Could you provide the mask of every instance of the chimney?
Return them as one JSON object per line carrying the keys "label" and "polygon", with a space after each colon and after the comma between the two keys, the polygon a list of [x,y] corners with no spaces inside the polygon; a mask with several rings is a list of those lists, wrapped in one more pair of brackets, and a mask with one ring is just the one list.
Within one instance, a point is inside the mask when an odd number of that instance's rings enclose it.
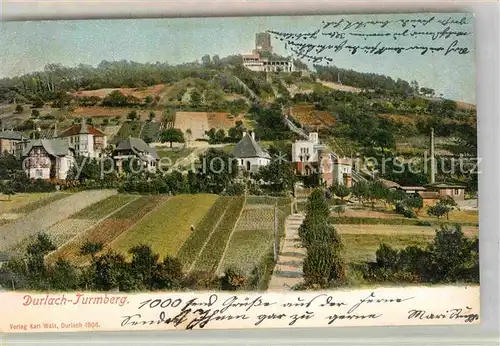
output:
{"label": "chimney", "polygon": [[435,165],[434,146],[434,128],[431,128],[430,141],[430,183],[433,184],[435,183]]}
{"label": "chimney", "polygon": [[255,134],[252,130],[251,135],[253,140],[254,139],[255,141]]}

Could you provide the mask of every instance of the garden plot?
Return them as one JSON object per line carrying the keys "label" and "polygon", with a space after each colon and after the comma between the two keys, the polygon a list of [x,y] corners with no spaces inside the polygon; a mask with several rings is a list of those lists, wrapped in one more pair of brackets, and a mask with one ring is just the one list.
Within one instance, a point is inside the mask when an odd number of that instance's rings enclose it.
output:
{"label": "garden plot", "polygon": [[254,206],[245,206],[238,221],[234,232],[231,237],[229,245],[221,266],[222,270],[230,268],[240,271],[246,275],[250,274],[254,267],[257,266],[262,259],[269,251],[273,243],[274,215],[274,208],[261,204],[259,209]]}
{"label": "garden plot", "polygon": [[138,196],[124,195],[115,195],[94,204],[73,215],[69,218],[58,223],[47,230],[46,232],[53,240],[56,246],[59,247],[80,233],[93,226],[106,217],[120,208],[136,199]]}
{"label": "garden plot", "polygon": [[233,200],[231,197],[222,196],[217,198],[217,199],[199,223],[180,249],[177,254],[178,259],[183,263],[185,269],[188,270],[202,250],[218,224]]}
{"label": "garden plot", "polygon": [[194,268],[197,270],[209,272],[215,272],[225,251],[226,245],[239,217],[245,201],[244,197],[231,197],[230,203],[222,218],[212,234],[206,245],[195,263]]}
{"label": "garden plot", "polygon": [[129,251],[134,246],[141,244],[150,245],[154,252],[160,254],[160,256],[171,255],[175,255],[191,234],[191,225],[197,228],[199,223],[206,214],[217,199],[217,195],[207,194],[198,194],[194,195],[179,195],[172,197],[140,221],[127,231],[121,234],[109,247],[127,256]]}
{"label": "garden plot", "polygon": [[251,207],[249,208],[245,208],[242,213],[240,218],[238,220],[236,228],[237,231],[254,230],[273,229],[274,225],[274,208],[270,207],[265,207],[255,208]]}
{"label": "garden plot", "polygon": [[26,238],[48,229],[59,222],[66,219],[81,210],[108,197],[116,194],[116,190],[89,190],[70,195],[67,197],[54,201],[33,211],[12,223],[4,225],[0,227],[0,250],[7,250],[15,247]]}
{"label": "garden plot", "polygon": [[168,198],[165,196],[142,196],[126,205],[93,227],[80,234],[48,256],[48,260],[55,260],[60,257],[68,260],[76,264],[85,264],[89,259],[80,255],[80,249],[86,242],[101,243],[107,245],[132,226],[143,217]]}

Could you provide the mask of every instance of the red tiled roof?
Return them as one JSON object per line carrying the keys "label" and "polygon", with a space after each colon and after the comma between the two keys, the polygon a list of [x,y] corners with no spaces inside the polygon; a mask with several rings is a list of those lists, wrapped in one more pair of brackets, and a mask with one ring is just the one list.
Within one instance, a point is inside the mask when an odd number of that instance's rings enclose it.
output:
{"label": "red tiled roof", "polygon": [[[58,137],[65,137],[77,135],[81,133],[82,124],[76,124],[59,134]],[[86,125],[87,127],[87,132],[84,132],[90,134],[98,136],[106,136],[105,133],[98,129],[90,125]]]}

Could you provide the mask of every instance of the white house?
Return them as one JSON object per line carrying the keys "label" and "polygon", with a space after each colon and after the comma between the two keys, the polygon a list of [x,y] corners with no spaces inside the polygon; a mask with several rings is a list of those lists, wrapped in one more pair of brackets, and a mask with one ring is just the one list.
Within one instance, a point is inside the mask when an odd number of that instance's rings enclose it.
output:
{"label": "white house", "polygon": [[255,136],[253,132],[251,134],[245,133],[243,134],[243,138],[236,144],[231,154],[236,158],[238,163],[238,167],[243,170],[254,173],[258,171],[261,167],[269,165],[271,158],[269,154],[261,148],[255,140]]}
{"label": "white house", "polygon": [[107,138],[104,132],[88,124],[83,119],[80,124],[76,124],[59,134],[56,134],[57,138],[65,139],[69,145],[73,146],[77,155],[93,158],[97,158],[101,156],[103,151],[107,145]]}
{"label": "white house", "polygon": [[66,140],[60,139],[39,139],[29,141],[24,149],[22,153],[23,159],[23,167],[28,177],[34,179],[66,179],[68,172],[75,161],[75,153],[73,147],[68,144]]}
{"label": "white house", "polygon": [[345,185],[351,188],[352,182],[352,167],[353,161],[349,158],[340,158],[338,157],[333,160],[333,182],[341,185]]}
{"label": "white house", "polygon": [[296,70],[292,58],[267,58],[261,57],[258,52],[242,54],[243,62],[243,66],[252,71],[259,72],[293,72]]}
{"label": "white house", "polygon": [[117,164],[119,170],[122,171],[124,161],[133,162],[130,160],[135,160],[139,159],[143,165],[143,169],[150,172],[155,172],[157,168],[159,159],[160,159],[154,147],[151,147],[140,138],[128,137],[128,138],[118,143],[118,144],[113,153],[113,157]]}

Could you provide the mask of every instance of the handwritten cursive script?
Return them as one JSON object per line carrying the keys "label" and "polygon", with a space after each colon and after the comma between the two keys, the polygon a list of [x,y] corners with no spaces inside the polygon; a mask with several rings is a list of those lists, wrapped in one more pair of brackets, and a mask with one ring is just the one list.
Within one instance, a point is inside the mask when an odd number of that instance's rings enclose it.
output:
{"label": "handwritten cursive script", "polygon": [[473,34],[468,30],[469,20],[465,17],[456,18],[446,17],[429,16],[421,18],[403,18],[392,20],[349,20],[344,18],[331,21],[322,21],[320,27],[306,32],[286,32],[275,30],[267,30],[275,38],[285,43],[285,48],[301,59],[305,59],[314,63],[323,63],[330,64],[333,60],[332,55],[344,52],[354,55],[362,53],[369,55],[416,53],[422,55],[429,54],[442,54],[446,56],[453,54],[463,55],[471,53],[468,41],[461,42],[461,39]]}

